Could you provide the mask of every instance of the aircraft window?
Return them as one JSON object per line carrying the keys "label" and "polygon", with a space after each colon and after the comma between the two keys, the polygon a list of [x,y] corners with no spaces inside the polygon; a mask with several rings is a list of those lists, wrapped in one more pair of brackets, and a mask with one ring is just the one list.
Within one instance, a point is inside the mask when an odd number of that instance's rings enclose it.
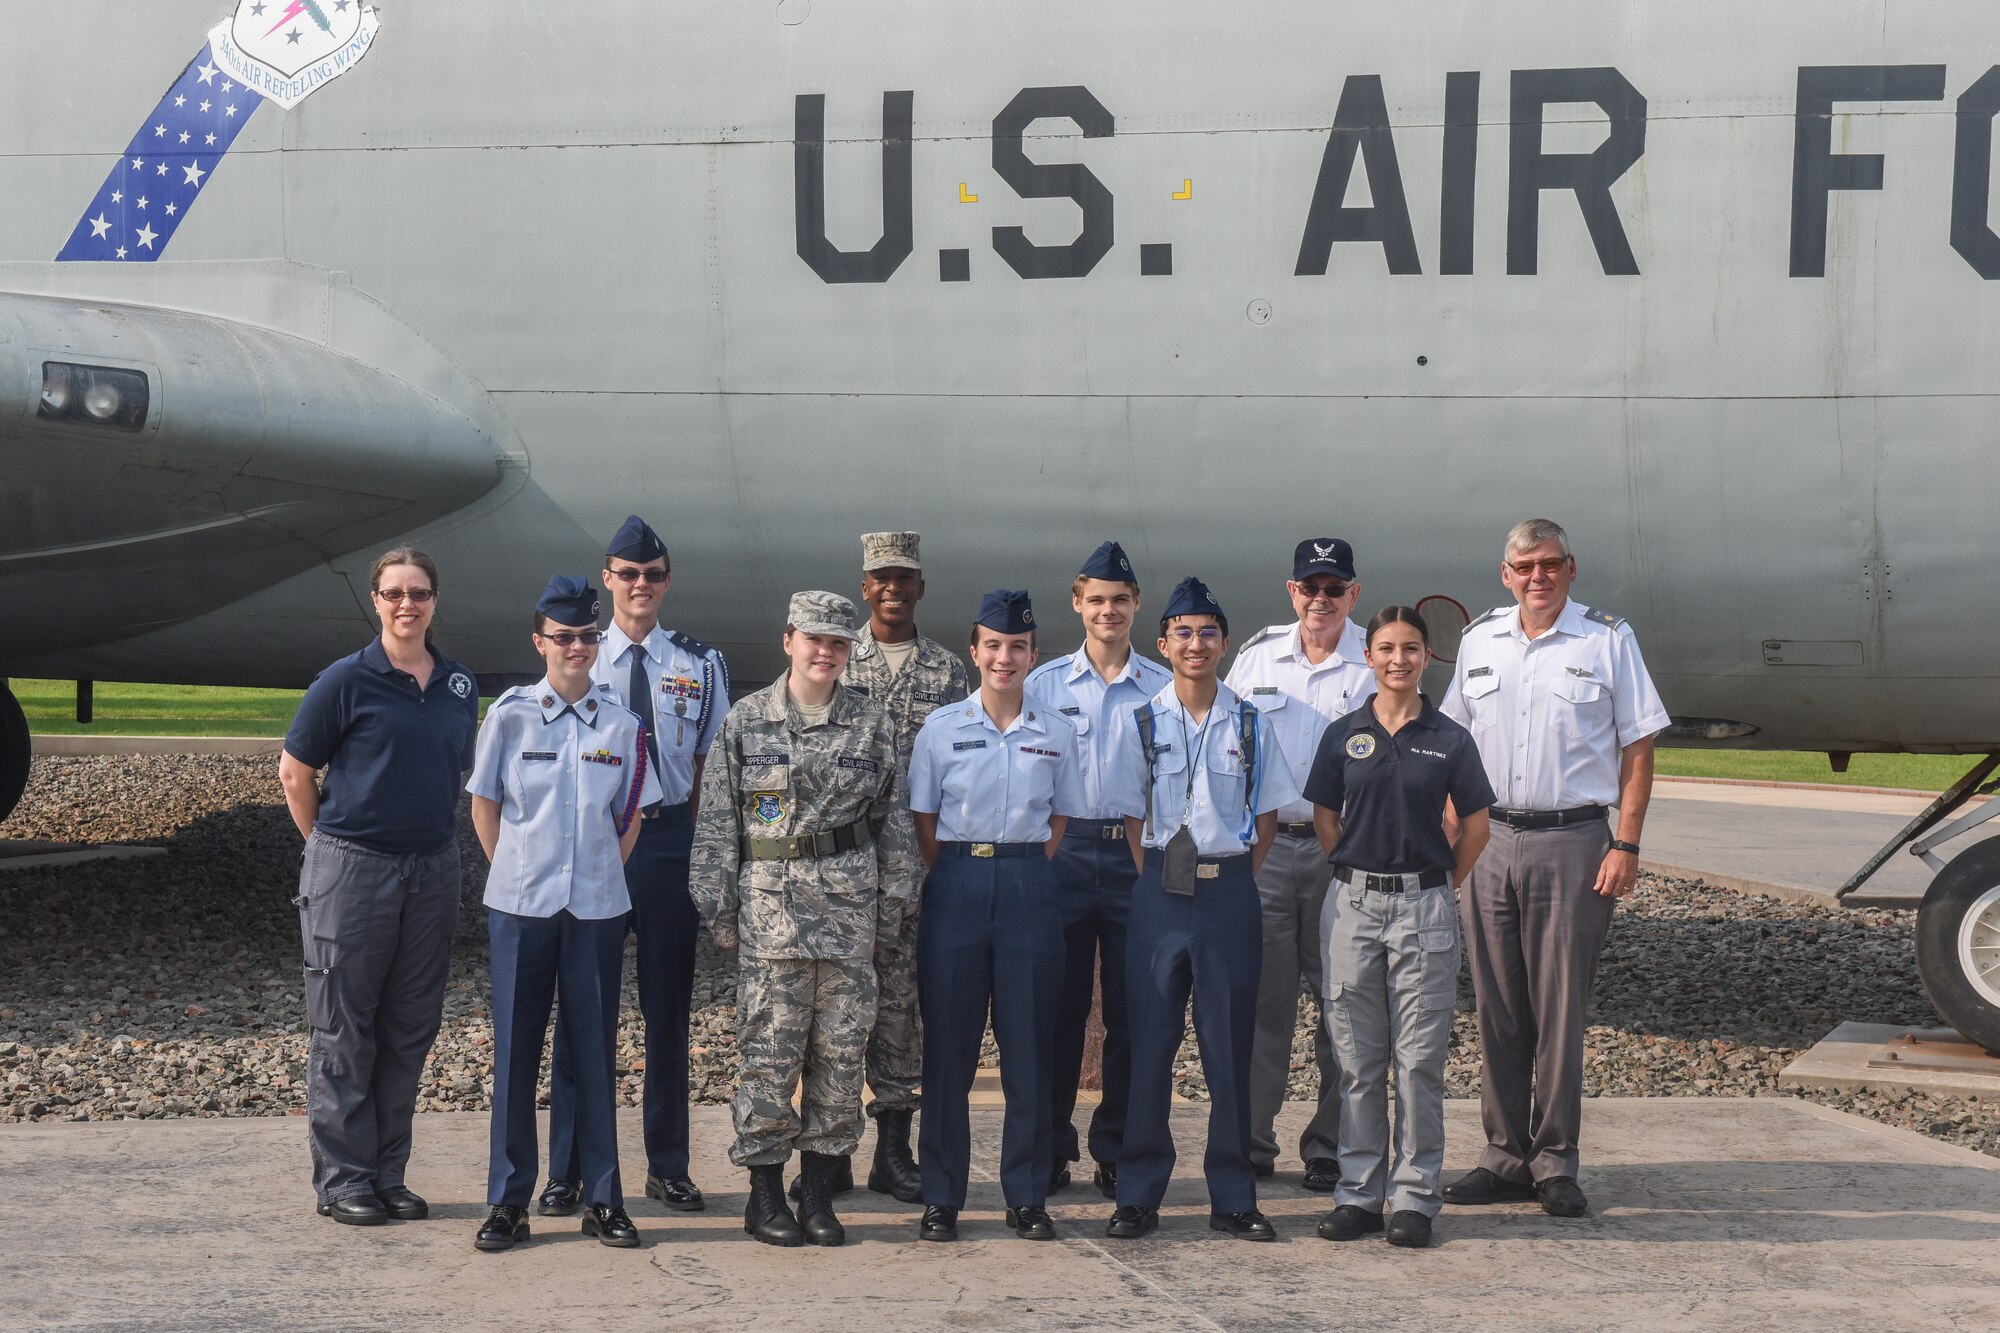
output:
{"label": "aircraft window", "polygon": [[44,361],[42,393],[37,415],[42,419],[104,427],[134,433],[142,431],[148,415],[149,385],[144,373],[123,369]]}

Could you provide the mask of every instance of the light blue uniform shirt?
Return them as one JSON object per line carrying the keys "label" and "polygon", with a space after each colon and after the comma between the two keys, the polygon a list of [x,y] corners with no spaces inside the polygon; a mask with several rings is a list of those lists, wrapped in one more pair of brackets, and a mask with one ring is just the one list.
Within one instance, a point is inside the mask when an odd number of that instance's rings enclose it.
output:
{"label": "light blue uniform shirt", "polygon": [[1084,650],[1042,664],[1028,677],[1024,694],[1032,704],[1056,711],[1069,720],[1077,733],[1085,801],[1081,819],[1117,819],[1123,814],[1106,802],[1104,785],[1113,746],[1120,735],[1125,715],[1172,682],[1170,671],[1133,650],[1122,672],[1108,685],[1090,663]]}
{"label": "light blue uniform shirt", "polygon": [[480,729],[469,792],[501,804],[501,826],[483,900],[487,907],[515,915],[546,918],[566,909],[579,920],[618,917],[630,910],[618,840],[626,821],[659,796],[658,784],[646,762],[639,719],[600,686],[574,706],[565,703],[545,678],[537,686],[512,688],[495,701]]}
{"label": "light blue uniform shirt", "polygon": [[1076,730],[1061,714],[1024,701],[1023,712],[1003,734],[992,722],[975,692],[969,700],[935,709],[924,722],[913,744],[909,773],[909,805],[912,812],[937,814],[939,841],[1045,843],[1051,835],[1050,815],[1081,816],[1085,803]]}
{"label": "light blue uniform shirt", "polygon": [[[1227,686],[1219,685],[1205,727],[1191,720],[1170,684],[1151,698],[1157,756],[1153,766],[1152,819],[1143,837],[1147,848],[1162,849],[1184,824],[1190,828],[1200,855],[1219,856],[1248,851],[1255,845],[1254,823],[1246,799],[1246,771],[1242,752],[1242,702]],[[1105,786],[1107,800],[1124,817],[1147,818],[1147,768],[1135,716],[1126,714]],[[1301,799],[1297,784],[1277,747],[1270,722],[1257,717],[1255,788],[1249,795],[1257,815],[1272,812]],[[1190,760],[1196,761],[1190,782]]]}
{"label": "light blue uniform shirt", "polygon": [[[656,626],[636,645],[614,622],[609,628],[591,673],[593,681],[610,687],[614,698],[639,716],[653,732],[659,755],[659,799],[672,806],[688,801],[693,792],[696,756],[706,755],[730,708],[728,665],[722,653],[680,632],[668,632]],[[631,653],[641,652],[649,688],[647,700],[630,699]]]}

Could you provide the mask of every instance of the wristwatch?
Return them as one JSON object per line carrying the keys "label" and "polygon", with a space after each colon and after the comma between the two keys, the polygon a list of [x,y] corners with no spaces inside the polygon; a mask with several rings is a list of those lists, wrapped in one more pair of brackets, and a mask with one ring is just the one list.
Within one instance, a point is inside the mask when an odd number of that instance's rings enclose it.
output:
{"label": "wristwatch", "polygon": [[1638,844],[1614,838],[1610,842],[1611,850],[1627,853],[1637,856],[1641,850]]}

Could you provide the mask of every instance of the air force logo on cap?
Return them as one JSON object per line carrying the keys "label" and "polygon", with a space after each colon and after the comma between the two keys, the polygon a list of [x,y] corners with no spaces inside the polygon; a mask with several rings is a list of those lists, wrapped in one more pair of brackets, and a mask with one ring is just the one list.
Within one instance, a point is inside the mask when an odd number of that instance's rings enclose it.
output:
{"label": "air force logo on cap", "polygon": [[605,556],[640,563],[666,558],[669,550],[657,533],[637,515],[630,515],[607,545]]}
{"label": "air force logo on cap", "polygon": [[1292,579],[1298,581],[1314,574],[1329,574],[1349,582],[1356,580],[1352,548],[1346,541],[1336,538],[1320,538],[1301,541],[1295,549]]}
{"label": "air force logo on cap", "polygon": [[600,613],[600,605],[597,593],[584,579],[576,576],[556,575],[551,578],[536,605],[537,612],[557,624],[570,627],[595,627]]}
{"label": "air force logo on cap", "polygon": [[1034,620],[1028,590],[1012,590],[1000,589],[988,593],[984,596],[975,624],[1008,635],[1026,634],[1034,629]]}
{"label": "air force logo on cap", "polygon": [[1117,541],[1105,541],[1086,560],[1078,572],[1079,576],[1109,581],[1136,583],[1136,578],[1126,554]]}

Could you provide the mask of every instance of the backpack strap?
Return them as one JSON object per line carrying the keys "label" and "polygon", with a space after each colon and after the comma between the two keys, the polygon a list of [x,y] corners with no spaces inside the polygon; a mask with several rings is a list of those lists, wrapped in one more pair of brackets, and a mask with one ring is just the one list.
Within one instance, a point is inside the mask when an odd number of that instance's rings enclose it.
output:
{"label": "backpack strap", "polygon": [[1261,773],[1258,761],[1257,733],[1258,709],[1247,700],[1240,700],[1240,734],[1239,749],[1245,767],[1246,841],[1254,831],[1256,809]]}
{"label": "backpack strap", "polygon": [[1147,799],[1145,825],[1147,837],[1152,835],[1154,823],[1154,809],[1155,763],[1158,752],[1155,743],[1155,719],[1151,704],[1148,700],[1135,710],[1134,717],[1146,765],[1147,787]]}

